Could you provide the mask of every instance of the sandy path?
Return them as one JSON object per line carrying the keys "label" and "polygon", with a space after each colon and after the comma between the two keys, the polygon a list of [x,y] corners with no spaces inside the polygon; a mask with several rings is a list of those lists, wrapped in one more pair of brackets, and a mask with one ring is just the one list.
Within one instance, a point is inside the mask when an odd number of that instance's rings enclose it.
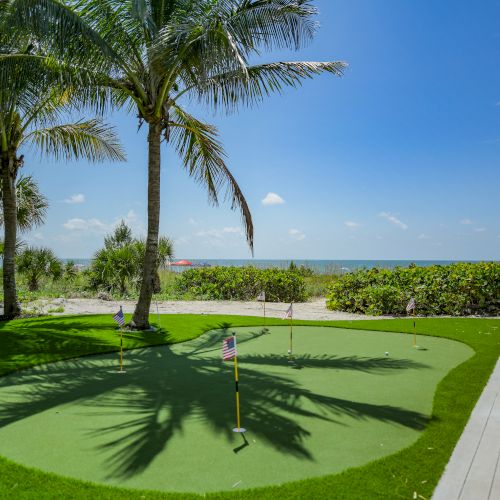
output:
{"label": "sandy path", "polygon": [[[249,302],[231,301],[158,301],[158,309],[161,314],[176,314],[180,313],[191,314],[216,314],[239,315],[258,316],[262,315],[262,305],[254,301]],[[115,313],[122,304],[125,313],[133,313],[135,301],[105,301],[97,299],[61,299],[38,301],[38,306],[45,312],[59,306],[64,306],[64,313],[54,313],[67,315],[100,313],[107,314]],[[325,299],[316,299],[310,302],[294,304],[294,318],[308,320],[346,320],[379,319],[381,318],[343,312],[326,310]],[[266,303],[266,312],[269,317],[281,317],[288,308],[288,304],[278,303]],[[151,314],[157,314],[156,303],[152,303]]]}

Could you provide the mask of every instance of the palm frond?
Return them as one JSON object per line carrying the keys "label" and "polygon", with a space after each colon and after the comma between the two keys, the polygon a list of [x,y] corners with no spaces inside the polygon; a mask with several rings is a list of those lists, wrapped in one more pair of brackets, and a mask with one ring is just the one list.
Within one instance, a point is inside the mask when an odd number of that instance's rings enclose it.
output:
{"label": "palm frond", "polygon": [[239,208],[245,229],[246,238],[253,254],[253,223],[250,209],[244,196],[234,177],[224,162],[225,153],[217,137],[217,129],[211,125],[201,122],[177,106],[172,109],[172,120],[168,123],[171,128],[170,140],[179,154],[188,173],[192,177],[207,190],[210,201],[217,206],[219,202],[219,192],[226,187],[226,198],[230,199],[232,210]]}
{"label": "palm frond", "polygon": [[115,161],[121,161],[125,160],[125,155],[113,128],[104,124],[99,120],[94,119],[86,121],[82,121],[72,124],[59,125],[33,131],[27,134],[24,141],[36,145],[43,154],[50,155],[58,159],[62,157],[66,159],[72,158],[76,159],[83,158],[95,162],[101,162],[106,160]]}
{"label": "palm frond", "polygon": [[191,82],[192,86],[187,92],[192,94],[200,100],[216,108],[222,106],[230,110],[235,108],[238,104],[251,105],[257,104],[272,93],[282,93],[285,87],[298,87],[304,81],[322,73],[329,73],[341,77],[348,64],[342,61],[328,62],[305,62],[280,62],[251,66],[243,73],[239,71],[234,71],[216,75],[203,82]]}
{"label": "palm frond", "polygon": [[[48,207],[48,200],[41,192],[38,185],[31,176],[21,176],[16,183],[17,211],[17,226],[23,233],[43,224]],[[3,210],[0,206],[0,226],[3,226]],[[2,196],[2,190],[0,185],[0,199]]]}

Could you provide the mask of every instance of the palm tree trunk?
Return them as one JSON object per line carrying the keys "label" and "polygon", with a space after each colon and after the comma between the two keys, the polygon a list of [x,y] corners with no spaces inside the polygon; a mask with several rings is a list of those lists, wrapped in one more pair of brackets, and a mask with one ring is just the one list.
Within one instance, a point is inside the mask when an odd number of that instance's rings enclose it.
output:
{"label": "palm tree trunk", "polygon": [[162,128],[160,123],[150,123],[148,137],[148,228],[144,261],[143,274],[138,302],[135,309],[132,320],[132,326],[138,329],[149,329],[149,313],[152,296],[154,288],[154,283],[157,267],[158,244],[159,232],[160,202],[160,165],[161,161],[160,156],[161,132]]}
{"label": "palm tree trunk", "polygon": [[20,308],[17,298],[15,267],[15,253],[17,233],[16,184],[16,174],[15,155],[1,154],[1,176],[3,197],[4,235],[3,276],[4,302],[4,317],[9,319],[20,315]]}

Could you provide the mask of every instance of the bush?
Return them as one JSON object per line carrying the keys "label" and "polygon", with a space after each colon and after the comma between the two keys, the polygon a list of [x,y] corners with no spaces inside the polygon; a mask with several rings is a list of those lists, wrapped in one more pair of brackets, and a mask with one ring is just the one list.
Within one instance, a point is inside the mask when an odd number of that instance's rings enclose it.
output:
{"label": "bush", "polygon": [[40,286],[40,281],[44,278],[48,277],[54,280],[60,279],[63,274],[63,263],[57,258],[52,250],[47,248],[26,247],[16,258],[18,271],[26,279],[29,291],[37,291]]}
{"label": "bush", "polygon": [[250,267],[218,267],[191,269],[183,272],[176,280],[174,286],[175,291],[180,294],[188,294],[195,298],[211,300],[255,300],[260,291],[265,291],[267,301],[278,302],[301,302],[307,299],[304,279],[297,272],[275,268],[271,269],[260,269]]}
{"label": "bush", "polygon": [[386,314],[398,315],[406,313],[406,306],[411,297],[415,298],[417,306],[416,313],[422,315],[468,315],[472,314],[495,315],[500,314],[500,263],[460,263],[444,266],[418,267],[414,265],[407,268],[359,270],[345,275],[329,287],[327,298],[328,309],[377,315]]}
{"label": "bush", "polygon": [[[114,293],[124,297],[130,290],[138,290],[142,276],[145,251],[145,242],[132,237],[131,229],[122,221],[111,235],[105,236],[104,248],[96,252],[89,268],[84,273],[88,281],[88,289],[96,291]],[[160,237],[158,247],[158,266],[163,265],[173,254],[173,247],[171,241],[165,237]],[[156,276],[154,293],[160,292],[160,277]]]}

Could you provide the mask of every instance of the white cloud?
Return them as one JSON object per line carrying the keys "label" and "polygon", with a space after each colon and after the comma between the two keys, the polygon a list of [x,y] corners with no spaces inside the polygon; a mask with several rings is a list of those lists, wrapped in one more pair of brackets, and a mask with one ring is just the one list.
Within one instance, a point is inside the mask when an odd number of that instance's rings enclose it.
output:
{"label": "white cloud", "polygon": [[87,231],[104,232],[108,230],[109,226],[100,220],[95,218],[88,219],[76,218],[72,218],[62,225],[63,227],[71,231]]}
{"label": "white cloud", "polygon": [[423,233],[421,234],[417,237],[417,239],[422,240],[427,240],[431,239],[431,236],[430,236],[426,234]]}
{"label": "white cloud", "polygon": [[82,233],[89,232],[96,234],[105,234],[110,232],[123,221],[132,229],[134,236],[142,236],[145,231],[141,222],[137,214],[132,210],[130,210],[126,215],[116,218],[112,223],[108,223],[96,218],[91,218],[87,219],[81,218],[71,218],[63,224],[63,227],[69,231]]}
{"label": "white cloud", "polygon": [[80,194],[82,193],[78,194],[75,194],[64,200],[65,203],[72,204],[79,204],[84,203],[85,199],[85,198],[84,194]]}
{"label": "white cloud", "polygon": [[357,228],[361,226],[361,224],[353,221],[345,221],[344,223],[347,228],[353,229]]}
{"label": "white cloud", "polygon": [[225,227],[221,229],[215,229],[201,230],[196,232],[194,236],[203,237],[208,237],[209,239],[213,239],[222,240],[226,236],[230,235],[241,236],[243,235],[243,230],[239,227]]}
{"label": "white cloud", "polygon": [[264,205],[278,205],[283,204],[286,202],[285,201],[282,197],[275,193],[271,192],[269,192],[262,201],[263,206]]}
{"label": "white cloud", "polygon": [[399,227],[404,230],[405,230],[409,227],[408,226],[394,215],[389,212],[380,212],[377,216],[384,218],[390,222],[391,223]]}
{"label": "white cloud", "polygon": [[188,221],[189,224],[192,225],[197,226],[198,224],[198,222],[193,218],[189,218]]}
{"label": "white cloud", "polygon": [[473,223],[472,220],[471,220],[467,218],[460,220],[460,224],[465,225],[471,225]]}
{"label": "white cloud", "polygon": [[301,231],[297,229],[293,228],[288,231],[289,235],[295,239],[301,241],[305,239],[306,237],[306,235]]}
{"label": "white cloud", "polygon": [[478,232],[484,232],[488,229],[484,227],[477,227],[473,229],[475,230],[473,231]]}

